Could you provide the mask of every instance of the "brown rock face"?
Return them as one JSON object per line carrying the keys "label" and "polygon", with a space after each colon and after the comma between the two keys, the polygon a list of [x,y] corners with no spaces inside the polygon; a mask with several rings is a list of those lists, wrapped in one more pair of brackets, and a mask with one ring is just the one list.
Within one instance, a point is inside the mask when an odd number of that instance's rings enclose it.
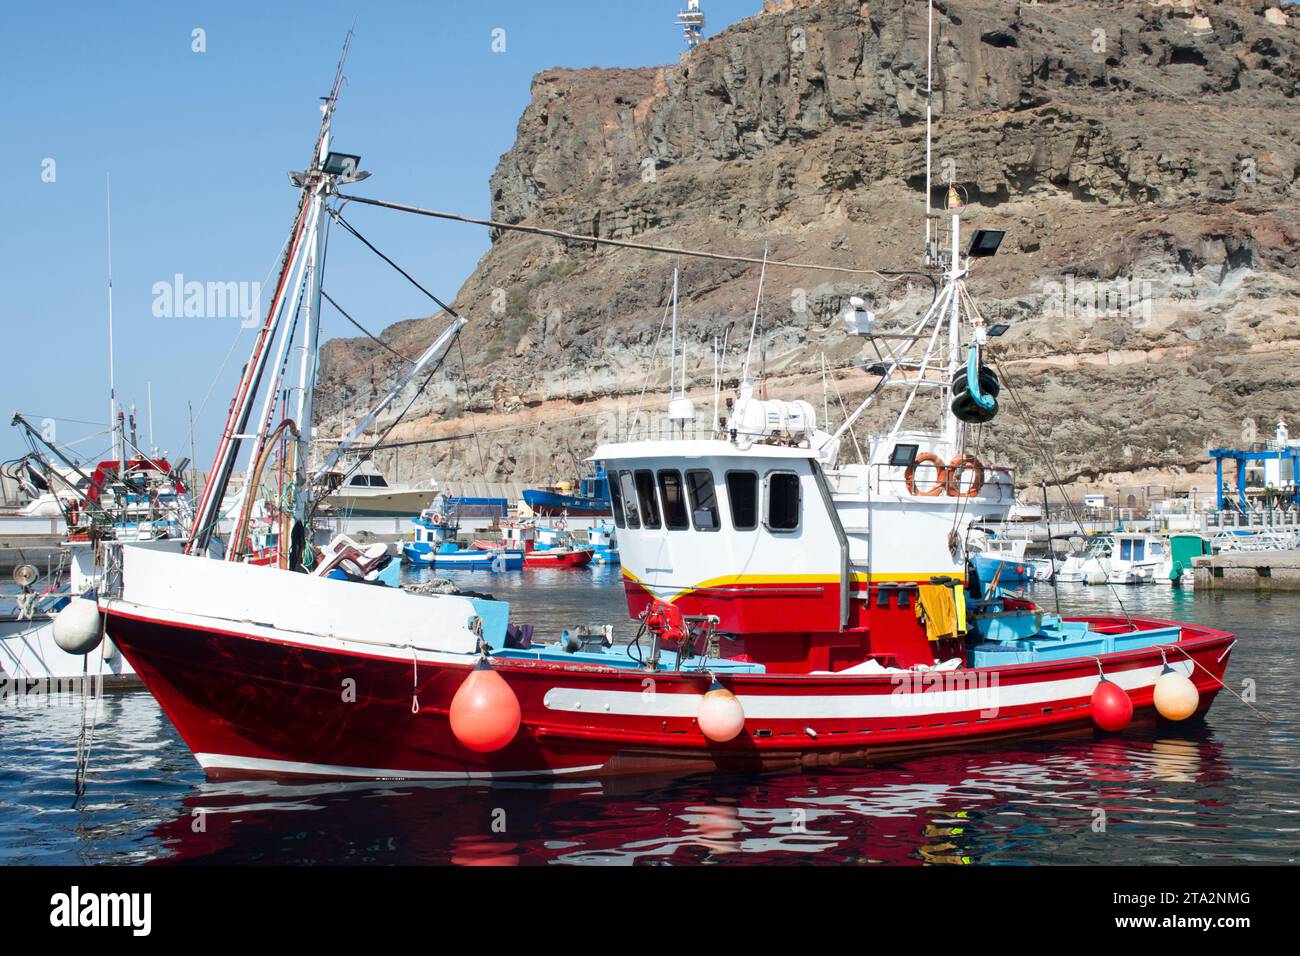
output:
{"label": "brown rock face", "polygon": [[[1007,230],[1000,254],[977,264],[969,284],[987,318],[1012,325],[995,352],[1018,397],[982,435],[983,457],[1014,464],[1027,482],[1049,477],[1019,407],[1024,405],[1064,478],[1185,487],[1209,445],[1236,444],[1295,412],[1300,391],[1300,153],[1296,104],[1300,45],[1295,18],[1280,23],[1271,3],[1024,2],[952,0],[935,4],[934,203],[942,207],[950,179],[966,203],[966,226]],[[514,145],[491,178],[493,218],[663,245],[758,256],[861,269],[914,269],[920,265],[924,173],[926,5],[908,0],[768,0],[762,13],[711,37],[675,66],[639,69],[551,71],[538,75]],[[726,374],[735,378],[754,305],[758,269],[749,265],[600,247],[502,231],[455,301],[467,317],[468,389],[456,373],[435,381],[391,439],[478,432],[480,437],[403,452],[402,473],[545,479],[570,475],[595,442],[625,430],[652,367],[645,407],[659,409],[667,383],[667,356],[653,354],[676,266],[682,269],[681,314],[689,384],[706,396],[712,376],[714,338],[729,337]],[[862,351],[833,322],[849,295],[863,295],[883,321],[905,322],[925,309],[928,283],[782,267],[768,270],[763,303],[763,363],[772,393],[820,401],[823,352],[849,405],[877,381],[848,365]],[[357,415],[397,372],[392,357],[365,340],[344,340],[326,348],[318,405],[324,415]],[[416,354],[442,322],[429,319],[393,325],[383,338],[402,353]]]}

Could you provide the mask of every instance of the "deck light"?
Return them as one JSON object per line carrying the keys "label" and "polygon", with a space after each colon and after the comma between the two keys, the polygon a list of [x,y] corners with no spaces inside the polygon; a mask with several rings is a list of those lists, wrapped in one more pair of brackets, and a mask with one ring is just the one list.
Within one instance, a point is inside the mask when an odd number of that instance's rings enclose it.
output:
{"label": "deck light", "polygon": [[1005,231],[981,228],[974,231],[967,250],[967,255],[972,258],[983,257],[990,257],[995,255],[1005,235]]}
{"label": "deck light", "polygon": [[919,450],[919,445],[899,443],[895,445],[892,451],[889,463],[891,466],[908,468],[913,465]]}
{"label": "deck light", "polygon": [[370,172],[360,170],[360,155],[348,154],[330,151],[327,155],[321,169],[327,174],[337,177],[340,183],[353,183],[369,178]]}

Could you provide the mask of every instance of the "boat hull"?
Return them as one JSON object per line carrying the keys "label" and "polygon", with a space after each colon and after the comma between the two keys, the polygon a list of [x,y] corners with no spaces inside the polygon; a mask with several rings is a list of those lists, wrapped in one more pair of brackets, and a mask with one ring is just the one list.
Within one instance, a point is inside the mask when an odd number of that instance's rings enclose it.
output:
{"label": "boat hull", "polygon": [[518,570],[524,567],[524,553],[520,551],[498,549],[493,551],[468,549],[445,553],[430,551],[419,551],[407,548],[403,552],[404,559],[411,565],[417,567],[429,567],[441,570]]}
{"label": "boat hull", "polygon": [[584,567],[592,561],[593,551],[585,549],[550,549],[546,550],[536,549],[526,553],[524,559],[525,567]]}
{"label": "boat hull", "polygon": [[381,491],[370,494],[350,493],[346,490],[341,490],[325,498],[324,504],[332,511],[356,518],[365,517],[418,517],[429,501],[436,492],[429,490],[403,490]]}
{"label": "boat hull", "polygon": [[1036,579],[1028,562],[976,554],[970,560],[981,582],[988,584],[998,575],[999,586],[1022,585]]}
{"label": "boat hull", "polygon": [[[1098,680],[1098,658],[955,671],[863,676],[809,676],[718,673],[746,709],[745,729],[732,742],[713,743],[702,735],[694,719],[711,677],[703,672],[648,672],[632,667],[578,665],[538,659],[497,659],[494,664],[521,702],[522,724],[512,743],[492,754],[463,748],[451,731],[448,715],[453,697],[474,664],[467,654],[390,655],[296,634],[241,633],[230,624],[177,623],[161,613],[109,607],[108,630],[185,739],[209,778],[278,777],[454,779],[608,775],[672,771],[769,769],[837,764],[921,750],[961,748],[1013,737],[1052,735],[1091,728],[1090,695]],[[1165,647],[1171,666],[1191,677],[1201,693],[1198,714],[1211,707],[1225,668],[1233,635],[1184,625],[1179,643]],[[1152,687],[1162,667],[1159,647],[1101,656],[1104,673],[1131,694],[1137,718],[1154,718]],[[1167,626],[1168,622],[1138,620],[1142,627]],[[1095,617],[1101,627],[1117,623]]]}
{"label": "boat hull", "polygon": [[559,516],[580,517],[608,517],[612,515],[611,505],[607,499],[561,494],[542,490],[530,489],[523,492],[523,500],[534,515],[549,517]]}

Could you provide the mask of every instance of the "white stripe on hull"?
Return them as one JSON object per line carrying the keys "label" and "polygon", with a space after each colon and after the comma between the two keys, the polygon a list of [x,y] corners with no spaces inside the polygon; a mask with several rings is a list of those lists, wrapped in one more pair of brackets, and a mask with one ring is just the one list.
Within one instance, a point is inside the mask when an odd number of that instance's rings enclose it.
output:
{"label": "white stripe on hull", "polygon": [[498,779],[566,775],[600,770],[603,765],[597,764],[559,769],[542,769],[530,771],[427,771],[356,767],[195,752],[195,758],[205,770],[228,770],[286,775],[300,775],[326,777],[348,777],[370,779],[414,779],[447,780]]}
{"label": "white stripe on hull", "polygon": [[[839,695],[824,694],[783,696],[739,693],[746,719],[862,719],[938,715],[1052,703],[1089,697],[1101,678],[1092,676],[1009,685],[991,684],[960,689],[904,691],[911,682],[923,688],[927,679],[934,678],[942,688],[944,682],[989,680],[988,671],[955,671],[889,675],[895,690],[875,694]],[[703,695],[555,687],[548,691],[543,701],[548,710],[613,716],[696,717]],[[1152,685],[1162,670],[1163,664],[1112,672],[1106,677],[1127,691]],[[1185,660],[1169,664],[1175,671],[1190,676],[1193,662]]]}

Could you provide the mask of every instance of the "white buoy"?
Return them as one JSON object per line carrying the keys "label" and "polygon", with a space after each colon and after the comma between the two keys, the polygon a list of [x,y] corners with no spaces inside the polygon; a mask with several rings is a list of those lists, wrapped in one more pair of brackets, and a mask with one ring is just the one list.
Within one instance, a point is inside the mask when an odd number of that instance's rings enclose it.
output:
{"label": "white buoy", "polygon": [[743,730],[745,717],[741,703],[733,694],[715,680],[702,700],[697,717],[697,721],[701,731],[707,738],[715,742],[724,743],[734,739]]}
{"label": "white buoy", "polygon": [[1156,709],[1161,716],[1169,720],[1178,721],[1186,719],[1194,714],[1199,705],[1199,692],[1194,683],[1186,676],[1167,667],[1155,681],[1153,698]]}
{"label": "white buoy", "polygon": [[93,600],[74,597],[55,617],[53,624],[53,635],[56,645],[67,653],[79,655],[87,654],[99,645],[102,635],[102,625],[97,603]]}

